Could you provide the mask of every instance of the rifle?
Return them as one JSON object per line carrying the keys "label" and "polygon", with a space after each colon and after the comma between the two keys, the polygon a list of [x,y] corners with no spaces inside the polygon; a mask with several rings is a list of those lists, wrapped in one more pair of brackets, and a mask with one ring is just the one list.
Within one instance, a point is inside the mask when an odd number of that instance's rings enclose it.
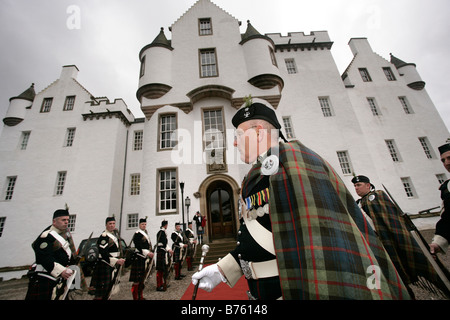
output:
{"label": "rifle", "polygon": [[[109,300],[113,294],[117,293],[119,291],[120,287],[120,280],[122,269],[122,265],[117,266],[119,267],[114,267],[114,269],[112,272],[112,279],[111,281],[109,293],[108,292],[107,299]],[[114,232],[117,238],[118,238],[119,252],[119,258],[123,257],[123,250],[121,242],[120,234],[118,232],[115,228]]]}
{"label": "rifle", "polygon": [[[72,255],[75,258],[74,261],[75,268],[70,268],[73,272],[71,276],[67,279],[63,279],[62,277],[58,277],[56,286],[54,287],[52,295],[51,300],[65,300],[75,278],[77,274],[77,268],[80,272],[80,277],[84,282],[85,288],[87,287],[85,281],[84,274],[79,266],[80,260],[80,256],[76,255],[75,248],[73,244],[73,240],[71,235],[69,231],[67,231],[67,240],[66,240],[69,244],[71,249]],[[72,239],[72,242],[69,240]]]}
{"label": "rifle", "polygon": [[156,251],[157,243],[153,248],[153,256],[149,261],[147,267],[146,267],[144,284],[147,282],[151,275],[153,271],[154,267],[154,260],[156,255]]}
{"label": "rifle", "polygon": [[438,257],[433,257],[430,252],[430,248],[427,242],[421,234],[408,215],[402,211],[398,204],[384,185],[382,185],[388,195],[401,214],[405,221],[408,229],[413,237],[416,241],[423,252],[425,256],[429,262],[433,267],[438,275],[440,279],[448,290],[447,295],[450,293],[450,282],[445,273],[446,269],[441,262]]}

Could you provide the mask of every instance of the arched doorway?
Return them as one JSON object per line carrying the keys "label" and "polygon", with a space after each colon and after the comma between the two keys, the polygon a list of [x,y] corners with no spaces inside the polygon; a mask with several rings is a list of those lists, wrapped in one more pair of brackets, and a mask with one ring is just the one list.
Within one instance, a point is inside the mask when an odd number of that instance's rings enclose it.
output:
{"label": "arched doorway", "polygon": [[212,239],[218,239],[235,236],[234,207],[233,203],[234,199],[230,185],[222,181],[214,181],[207,190],[207,199],[208,215],[210,223]]}
{"label": "arched doorway", "polygon": [[200,199],[200,210],[201,214],[206,216],[207,222],[204,240],[209,241],[230,237],[235,238],[237,232],[239,220],[237,216],[238,212],[237,204],[240,191],[239,185],[231,176],[224,174],[215,174],[209,176],[200,184],[197,195]]}

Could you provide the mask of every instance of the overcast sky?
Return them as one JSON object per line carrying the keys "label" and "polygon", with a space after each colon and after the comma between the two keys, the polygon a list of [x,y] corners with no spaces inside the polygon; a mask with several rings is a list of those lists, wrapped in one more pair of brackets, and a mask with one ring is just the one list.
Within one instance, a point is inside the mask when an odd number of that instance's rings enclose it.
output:
{"label": "overcast sky", "polygon": [[[112,101],[116,98],[122,98],[137,118],[143,116],[136,98],[139,69],[138,52],[158,35],[160,28],[164,27],[167,38],[172,39],[168,28],[198,0],[0,0],[0,118],[2,119],[9,104],[9,98],[19,95],[34,82],[37,93],[59,78],[62,66],[74,64],[79,68],[78,81],[94,96],[106,96]],[[332,51],[340,74],[346,69],[353,57],[347,43],[352,37],[367,37],[374,51],[389,61],[389,52],[406,62],[415,63],[430,96],[448,128],[450,128],[450,99],[446,96],[450,89],[450,35],[450,0],[316,0],[312,1],[292,0],[212,0],[220,7],[242,22],[241,33],[245,32],[247,19],[261,34],[295,32],[328,31],[333,43]]]}

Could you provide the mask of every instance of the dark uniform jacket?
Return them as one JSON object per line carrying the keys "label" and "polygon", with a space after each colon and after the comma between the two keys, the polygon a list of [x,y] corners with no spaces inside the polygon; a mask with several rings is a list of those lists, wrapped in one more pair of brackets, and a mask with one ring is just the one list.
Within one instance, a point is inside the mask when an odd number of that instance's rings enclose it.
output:
{"label": "dark uniform jacket", "polygon": [[56,285],[60,275],[66,268],[70,264],[74,263],[74,255],[75,249],[70,232],[63,232],[52,226],[48,226],[33,243],[32,247],[35,253],[36,261],[29,275],[30,279],[28,290],[25,299],[28,300],[48,300],[52,298],[53,290]]}
{"label": "dark uniform jacket", "polygon": [[182,232],[180,231],[173,231],[171,235],[171,239],[173,243],[172,245],[172,249],[174,252],[174,261],[178,262],[182,259],[183,251],[184,250],[183,245],[187,242],[184,237]]}
{"label": "dark uniform jacket", "polygon": [[168,250],[171,248],[168,245],[168,240],[165,228],[162,228],[158,231],[157,236],[157,257],[156,270],[161,271],[167,271],[167,269],[169,261],[169,254]]}
{"label": "dark uniform jacket", "polygon": [[[74,247],[73,240],[69,232],[63,232],[52,226],[45,229],[32,245],[34,252],[35,250],[36,264],[46,269],[41,271],[56,278],[62,273],[73,260],[72,252],[74,251]],[[39,267],[38,270],[42,270]]]}
{"label": "dark uniform jacket", "polygon": [[436,224],[435,236],[432,242],[438,243],[443,251],[446,252],[448,248],[448,244],[450,240],[450,184],[448,179],[440,187],[442,203],[441,216],[440,220]]}
{"label": "dark uniform jacket", "polygon": [[133,256],[133,261],[131,265],[130,277],[129,281],[138,282],[142,280],[145,273],[146,265],[146,261],[148,257],[148,253],[152,252],[151,242],[146,231],[140,230],[135,232],[133,237],[133,241],[135,248],[135,252]]}
{"label": "dark uniform jacket", "polygon": [[96,288],[95,296],[98,297],[106,298],[110,292],[113,278],[113,273],[116,269],[116,263],[120,257],[120,247],[119,243],[120,239],[117,235],[104,230],[97,242],[99,253],[99,258],[95,269],[91,279],[91,286]]}

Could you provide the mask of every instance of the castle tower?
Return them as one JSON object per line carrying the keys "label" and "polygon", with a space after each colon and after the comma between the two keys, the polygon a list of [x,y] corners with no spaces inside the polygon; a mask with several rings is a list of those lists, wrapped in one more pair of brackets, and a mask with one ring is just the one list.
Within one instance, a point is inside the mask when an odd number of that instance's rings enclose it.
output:
{"label": "castle tower", "polygon": [[18,96],[10,98],[10,104],[4,119],[3,120],[4,124],[8,126],[14,126],[18,124],[24,120],[27,107],[28,109],[32,104],[36,95],[34,88],[34,82],[30,87]]}

